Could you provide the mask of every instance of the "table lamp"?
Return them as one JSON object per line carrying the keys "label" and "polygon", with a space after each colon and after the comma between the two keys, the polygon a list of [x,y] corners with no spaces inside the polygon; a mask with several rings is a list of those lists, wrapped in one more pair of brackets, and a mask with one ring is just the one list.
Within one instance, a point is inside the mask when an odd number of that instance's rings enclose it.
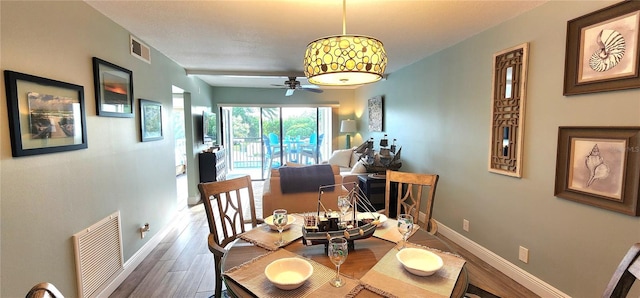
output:
{"label": "table lamp", "polygon": [[347,149],[351,147],[350,143],[351,137],[348,133],[353,133],[357,131],[356,128],[356,124],[355,120],[347,119],[349,120],[342,120],[341,123],[341,127],[340,132],[345,133],[347,133],[346,138],[346,147]]}

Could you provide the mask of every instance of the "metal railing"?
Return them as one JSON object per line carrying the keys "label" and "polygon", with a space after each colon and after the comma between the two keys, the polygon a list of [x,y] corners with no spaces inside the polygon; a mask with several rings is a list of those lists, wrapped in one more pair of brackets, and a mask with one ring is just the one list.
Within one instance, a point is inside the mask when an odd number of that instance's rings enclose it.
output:
{"label": "metal railing", "polygon": [[261,168],[264,160],[262,146],[262,138],[238,138],[233,140],[233,146],[230,153],[231,154],[230,158],[234,168]]}
{"label": "metal railing", "polygon": [[233,168],[254,168],[259,169],[267,166],[266,164],[270,162],[272,157],[278,164],[282,160],[294,161],[301,163],[306,163],[313,162],[313,158],[305,158],[303,161],[300,153],[302,148],[298,143],[298,147],[291,147],[288,149],[286,148],[292,144],[285,146],[282,159],[278,156],[269,157],[267,151],[267,150],[263,148],[262,139],[263,138],[256,137],[252,138],[239,138],[233,139],[233,145],[229,153],[230,157],[230,162]]}

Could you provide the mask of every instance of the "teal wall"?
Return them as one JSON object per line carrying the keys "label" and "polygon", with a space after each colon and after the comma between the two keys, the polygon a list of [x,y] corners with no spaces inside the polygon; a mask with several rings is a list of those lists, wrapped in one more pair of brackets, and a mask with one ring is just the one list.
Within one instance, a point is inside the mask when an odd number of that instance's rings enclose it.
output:
{"label": "teal wall", "polygon": [[[558,126],[572,125],[581,126],[640,126],[640,89],[562,97],[566,21],[614,3],[610,1],[553,1],[420,61],[390,75],[387,80],[353,90],[328,90],[321,94],[296,91],[293,97],[283,97],[283,90],[230,88],[209,88],[197,79],[185,76],[182,68],[153,49],[151,66],[131,56],[127,48],[129,33],[82,2],[23,2],[1,1],[1,68],[41,76],[84,86],[89,149],[21,158],[11,158],[6,105],[0,103],[0,163],[0,266],[0,297],[22,297],[31,286],[40,281],[53,281],[69,298],[76,295],[75,271],[71,236],[118,209],[122,212],[125,260],[129,260],[150,238],[169,223],[176,213],[172,129],[167,129],[164,141],[139,143],[139,118],[124,119],[95,116],[91,57],[96,56],[134,71],[134,96],[163,102],[167,114],[171,112],[171,84],[189,92],[185,102],[195,109],[223,104],[339,104],[338,119],[357,117],[359,131],[354,144],[372,136],[378,139],[383,133],[369,133],[367,127],[366,100],[379,94],[385,97],[384,131],[403,146],[403,170],[439,174],[441,178],[433,216],[442,223],[567,294],[576,297],[598,297],[627,248],[640,239],[640,219],[554,197],[555,161]],[[487,172],[489,139],[492,55],[496,52],[526,42],[531,44],[522,179]],[[197,152],[202,149],[193,137],[193,127],[187,124],[188,140],[193,146],[188,162],[195,163]],[[530,249],[530,263],[524,265],[517,258],[519,244]],[[140,239],[137,229],[143,222],[150,222],[152,229],[145,239]],[[470,220],[470,232],[462,232],[462,218]],[[343,142],[343,137],[334,130],[334,142]],[[0,94],[6,100],[3,83]],[[189,172],[190,178],[197,177],[197,173]]]}
{"label": "teal wall", "polygon": [[[640,89],[564,97],[563,93],[565,42],[567,21],[612,4],[612,1],[553,1],[455,45],[390,75],[387,81],[357,89],[355,111],[364,111],[359,127],[367,124],[366,99],[383,94],[385,99],[384,130],[402,145],[403,171],[440,174],[433,216],[447,226],[572,297],[600,297],[614,270],[629,247],[640,240],[640,218],[609,211],[555,197],[554,191],[558,126],[640,126]],[[492,58],[494,53],[526,42],[530,42],[530,54],[524,142],[523,177],[519,179],[487,172],[491,108]],[[519,245],[529,248],[530,258],[528,265],[517,260]],[[470,220],[470,232],[462,231],[462,219]],[[379,138],[381,133],[371,134],[361,130],[364,137],[372,136]]]}
{"label": "teal wall", "polygon": [[[0,297],[23,297],[32,286],[43,281],[53,282],[67,297],[77,297],[72,235],[120,209],[123,231],[122,235],[125,263],[177,215],[173,133],[169,116],[172,109],[171,85],[175,85],[190,93],[189,100],[193,105],[210,106],[211,89],[200,80],[186,76],[182,68],[155,50],[151,52],[152,64],[148,64],[130,55],[128,47],[130,33],[81,1],[1,1],[1,68],[84,86],[88,143],[88,149],[68,152],[13,158],[11,154],[4,82],[0,86],[1,102],[0,107],[0,164],[1,272]],[[135,106],[135,118],[97,117],[96,112],[91,59],[93,55],[133,71]],[[138,97],[163,103],[164,140],[140,143],[139,128]],[[193,153],[202,150],[194,143],[192,123],[188,123],[188,144],[194,144]],[[146,222],[150,223],[151,230],[144,239],[140,238],[139,227]],[[188,162],[194,163],[196,156],[192,153]]]}

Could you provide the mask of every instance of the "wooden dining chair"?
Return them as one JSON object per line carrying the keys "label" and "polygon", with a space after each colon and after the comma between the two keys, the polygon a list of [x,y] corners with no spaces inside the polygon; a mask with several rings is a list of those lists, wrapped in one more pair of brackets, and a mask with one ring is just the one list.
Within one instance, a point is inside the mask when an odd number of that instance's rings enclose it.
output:
{"label": "wooden dining chair", "polygon": [[47,282],[43,282],[37,284],[31,288],[29,292],[27,293],[26,298],[64,298],[63,294],[52,284]]}
{"label": "wooden dining chair", "polygon": [[635,243],[628,251],[615,271],[602,296],[607,298],[614,297],[626,297],[632,286],[635,281],[640,279],[640,243]]}
{"label": "wooden dining chair", "polygon": [[[226,246],[237,238],[238,235],[257,226],[262,220],[256,217],[255,205],[252,185],[250,176],[246,175],[240,177],[226,180],[204,183],[198,185],[205,210],[209,227],[208,246],[214,257],[216,277],[216,282],[215,297],[221,297],[222,287],[222,275],[220,263],[224,255],[227,251]],[[244,214],[243,210],[247,203],[249,206],[249,214]]]}
{"label": "wooden dining chair", "polygon": [[[392,183],[397,183],[397,198],[396,206],[397,214],[411,214],[416,222],[430,233],[434,235],[437,231],[437,224],[432,218],[432,212],[436,189],[439,177],[438,175],[432,174],[411,173],[387,170],[386,175],[385,202],[384,214],[389,217]],[[423,193],[426,194],[426,208],[420,210]],[[421,211],[425,213],[425,222],[419,222],[419,215]],[[428,191],[424,190],[428,187]]]}

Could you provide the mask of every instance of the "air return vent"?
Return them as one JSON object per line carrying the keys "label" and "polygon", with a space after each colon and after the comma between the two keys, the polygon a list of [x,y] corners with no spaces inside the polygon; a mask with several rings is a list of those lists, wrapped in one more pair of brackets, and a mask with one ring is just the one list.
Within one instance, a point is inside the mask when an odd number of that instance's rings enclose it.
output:
{"label": "air return vent", "polygon": [[122,250],[120,212],[118,211],[112,214],[80,232],[73,235],[75,250],[76,265],[79,297],[95,297],[108,286],[119,273],[123,271],[123,254]]}
{"label": "air return vent", "polygon": [[150,48],[132,35],[130,35],[130,49],[131,55],[132,55],[148,63],[150,63]]}

